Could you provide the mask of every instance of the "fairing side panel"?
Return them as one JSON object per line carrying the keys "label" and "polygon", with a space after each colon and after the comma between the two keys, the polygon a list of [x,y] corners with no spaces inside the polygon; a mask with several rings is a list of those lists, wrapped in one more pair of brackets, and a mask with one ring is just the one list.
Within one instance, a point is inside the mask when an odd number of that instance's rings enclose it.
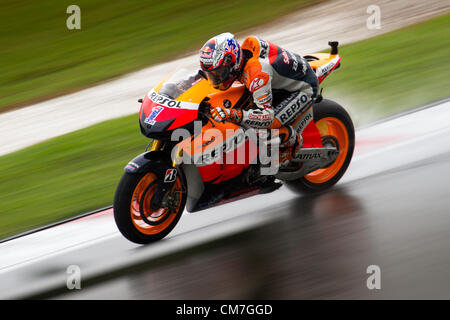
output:
{"label": "fairing side panel", "polygon": [[247,139],[244,130],[235,124],[227,122],[228,123],[215,123],[213,127],[212,123],[207,123],[202,129],[202,134],[195,137],[186,139],[178,144],[179,148],[183,149],[184,161],[196,164],[198,168],[203,181],[206,182],[220,183],[233,178],[237,176],[254,161],[257,156],[257,145],[253,140]]}
{"label": "fairing side panel", "polygon": [[336,54],[320,53],[313,53],[315,54],[310,54],[303,56],[306,58],[314,58],[318,60],[309,61],[310,65],[316,73],[319,80],[319,84],[322,83],[325,78],[335,69],[339,66],[341,60],[340,56]]}
{"label": "fairing side panel", "polygon": [[[209,103],[213,106],[218,106],[235,107],[238,103],[245,93],[245,86],[236,82],[226,91],[220,91],[209,95],[210,99]],[[228,104],[227,100],[230,102]]]}

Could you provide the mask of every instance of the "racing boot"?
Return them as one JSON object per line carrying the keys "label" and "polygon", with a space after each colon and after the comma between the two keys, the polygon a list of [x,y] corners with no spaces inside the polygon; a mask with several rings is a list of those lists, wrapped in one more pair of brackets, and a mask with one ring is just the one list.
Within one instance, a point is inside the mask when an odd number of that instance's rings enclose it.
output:
{"label": "racing boot", "polygon": [[281,167],[287,167],[291,163],[292,159],[296,157],[300,150],[303,142],[302,137],[292,126],[288,125],[280,128],[279,131],[280,139],[281,137],[279,163]]}
{"label": "racing boot", "polygon": [[283,126],[275,130],[260,129],[256,130],[258,137],[264,141],[266,146],[269,150],[276,145],[277,147],[278,159],[274,159],[270,162],[279,166],[284,167],[288,166],[292,159],[296,156],[300,149],[302,145],[303,140],[300,134],[298,134],[292,126],[288,125],[287,126]]}

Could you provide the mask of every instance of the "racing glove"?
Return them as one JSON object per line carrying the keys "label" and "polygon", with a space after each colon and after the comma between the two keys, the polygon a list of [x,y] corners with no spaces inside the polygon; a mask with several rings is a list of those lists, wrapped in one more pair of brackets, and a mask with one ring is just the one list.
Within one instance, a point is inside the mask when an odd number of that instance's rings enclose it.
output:
{"label": "racing glove", "polygon": [[211,115],[215,121],[221,122],[230,121],[234,123],[240,123],[242,119],[242,110],[238,109],[230,109],[223,107],[214,107],[216,108],[211,108]]}

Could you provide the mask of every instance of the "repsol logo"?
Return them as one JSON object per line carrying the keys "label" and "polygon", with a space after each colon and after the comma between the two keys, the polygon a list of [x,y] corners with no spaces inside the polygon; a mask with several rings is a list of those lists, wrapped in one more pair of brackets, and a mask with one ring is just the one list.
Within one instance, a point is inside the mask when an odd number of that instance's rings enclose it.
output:
{"label": "repsol logo", "polygon": [[304,115],[299,124],[297,130],[298,131],[301,133],[309,122],[311,121],[313,117],[312,112],[312,108],[308,113]]}
{"label": "repsol logo", "polygon": [[181,103],[180,101],[176,101],[164,96],[160,95],[159,94],[155,92],[151,92],[150,96],[149,97],[152,101],[160,105],[161,105],[172,108],[181,108]]}
{"label": "repsol logo", "polygon": [[201,155],[201,162],[205,164],[209,164],[219,160],[223,153],[227,153],[241,146],[246,140],[246,136],[244,131],[241,130],[233,136],[223,142],[222,144],[208,150],[203,151]]}
{"label": "repsol logo", "polygon": [[238,147],[244,142],[246,137],[244,131],[241,131],[241,130],[232,138],[227,140],[223,146],[222,149],[224,153],[228,153],[229,151],[233,150]]}
{"label": "repsol logo", "polygon": [[298,114],[298,113],[303,107],[306,102],[307,102],[308,98],[305,94],[302,94],[295,102],[285,107],[280,116],[279,117],[280,120],[283,124],[287,122],[293,117]]}
{"label": "repsol logo", "polygon": [[244,124],[254,127],[259,127],[264,128],[270,126],[272,123],[272,121],[264,121],[250,120],[246,120],[245,119]]}

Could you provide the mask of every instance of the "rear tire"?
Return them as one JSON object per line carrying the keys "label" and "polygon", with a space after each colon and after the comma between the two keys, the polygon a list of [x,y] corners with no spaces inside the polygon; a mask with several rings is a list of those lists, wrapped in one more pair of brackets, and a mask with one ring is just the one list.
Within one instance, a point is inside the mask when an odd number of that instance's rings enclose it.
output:
{"label": "rear tire", "polygon": [[330,141],[337,141],[339,145],[339,149],[340,153],[335,161],[328,167],[323,169],[319,169],[310,173],[299,179],[285,182],[286,186],[291,190],[295,192],[306,193],[310,194],[319,193],[330,188],[338,182],[348,168],[353,154],[355,141],[355,136],[353,123],[349,115],[345,109],[337,103],[331,100],[325,99],[313,106],[314,120],[321,134],[323,140],[331,137]]}
{"label": "rear tire", "polygon": [[[167,209],[165,213],[164,212],[165,208],[161,208],[157,211],[150,208],[149,203],[151,199],[152,193],[157,184],[156,174],[151,172],[137,173],[130,174],[126,172],[122,177],[116,190],[114,201],[114,216],[117,227],[124,237],[133,242],[140,244],[146,244],[160,240],[170,233],[178,222],[183,212],[186,200],[186,195],[183,191],[183,180],[178,173],[174,187],[181,187],[181,190],[177,190],[179,198],[179,203],[175,211]],[[158,216],[159,212],[163,213]],[[156,218],[152,217],[156,214]]]}

